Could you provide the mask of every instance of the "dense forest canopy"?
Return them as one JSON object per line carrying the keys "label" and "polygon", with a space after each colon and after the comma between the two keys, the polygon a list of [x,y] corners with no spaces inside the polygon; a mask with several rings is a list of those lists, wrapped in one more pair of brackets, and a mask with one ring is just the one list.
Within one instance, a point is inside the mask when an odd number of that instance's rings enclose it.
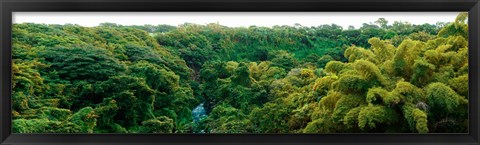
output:
{"label": "dense forest canopy", "polygon": [[365,23],[359,30],[351,27],[346,29],[334,24],[306,27],[301,25],[265,27],[228,27],[214,23],[203,25],[188,23],[179,26],[161,25],[125,26],[112,23],[104,23],[96,27],[84,27],[72,24],[54,25],[28,23],[14,24],[12,33],[13,113],[13,132],[18,133],[375,133],[447,133],[468,132],[468,35],[467,14],[461,12],[453,22],[417,25],[396,21],[391,24],[383,18],[371,23]]}

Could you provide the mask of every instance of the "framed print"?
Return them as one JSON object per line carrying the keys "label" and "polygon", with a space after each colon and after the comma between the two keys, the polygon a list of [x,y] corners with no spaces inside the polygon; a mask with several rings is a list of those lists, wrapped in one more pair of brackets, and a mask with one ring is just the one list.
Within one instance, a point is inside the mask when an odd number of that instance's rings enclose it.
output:
{"label": "framed print", "polygon": [[1,37],[1,80],[1,145],[26,144],[179,144],[429,144],[478,144],[478,64],[479,5],[477,0],[447,1],[443,0],[375,1],[281,0],[277,1],[263,0],[258,1],[240,0],[219,1],[213,0],[145,1],[115,0],[84,1],[74,0],[63,1],[49,0],[4,0],[0,2],[2,22]]}

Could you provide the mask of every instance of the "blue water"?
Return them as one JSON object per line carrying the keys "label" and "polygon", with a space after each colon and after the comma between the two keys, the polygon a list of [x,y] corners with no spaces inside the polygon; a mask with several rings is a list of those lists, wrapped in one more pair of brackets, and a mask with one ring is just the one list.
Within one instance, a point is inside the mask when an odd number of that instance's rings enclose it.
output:
{"label": "blue water", "polygon": [[192,114],[194,121],[194,123],[198,123],[199,121],[207,116],[206,113],[204,106],[204,103],[200,103],[202,104],[199,104],[196,108],[192,110]]}
{"label": "blue water", "polygon": [[[207,115],[204,107],[204,103],[202,103],[197,106],[197,107],[192,110],[193,122],[194,120],[195,127],[198,127],[199,125],[199,121],[207,117]],[[204,133],[204,130],[201,130],[197,133]]]}

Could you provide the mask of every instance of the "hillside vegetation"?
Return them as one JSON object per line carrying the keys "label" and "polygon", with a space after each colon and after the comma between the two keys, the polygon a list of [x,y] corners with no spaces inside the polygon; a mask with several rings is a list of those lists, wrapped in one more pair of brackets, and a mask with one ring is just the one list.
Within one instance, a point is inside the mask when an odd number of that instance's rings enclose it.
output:
{"label": "hillside vegetation", "polygon": [[[53,25],[26,23],[13,25],[12,72],[13,132],[20,133],[264,133],[466,133],[468,129],[468,38],[467,13],[461,13],[452,23],[413,25],[407,22],[394,22],[391,26],[384,18],[356,29],[352,27],[346,29],[334,24],[315,27],[295,26],[251,27],[228,27],[213,23],[204,25],[186,23],[178,26],[160,25],[126,26],[110,23],[104,23],[96,27],[84,27],[77,25]],[[205,107],[206,115],[195,122],[191,111],[200,103]]]}

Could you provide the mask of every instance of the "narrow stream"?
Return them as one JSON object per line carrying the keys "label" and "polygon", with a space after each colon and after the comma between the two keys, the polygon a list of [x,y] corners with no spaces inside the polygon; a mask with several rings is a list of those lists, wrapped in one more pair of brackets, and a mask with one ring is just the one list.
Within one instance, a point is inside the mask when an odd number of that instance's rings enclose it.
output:
{"label": "narrow stream", "polygon": [[[204,103],[200,103],[196,108],[192,110],[193,122],[194,120],[195,127],[199,127],[200,125],[200,120],[206,118],[207,116],[204,106]],[[203,129],[197,132],[198,133],[205,133],[205,132]],[[199,129],[194,129],[197,130]]]}

